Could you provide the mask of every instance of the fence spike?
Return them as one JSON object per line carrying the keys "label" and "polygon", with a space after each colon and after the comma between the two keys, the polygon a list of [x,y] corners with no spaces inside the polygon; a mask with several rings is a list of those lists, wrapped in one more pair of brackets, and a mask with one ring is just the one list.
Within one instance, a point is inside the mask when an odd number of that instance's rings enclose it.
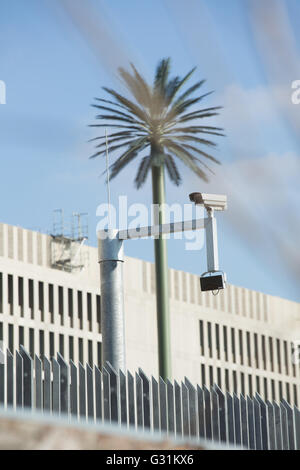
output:
{"label": "fence spike", "polygon": [[17,350],[16,353],[16,405],[17,407],[22,409],[23,407],[23,379],[24,375],[23,364],[23,359],[19,352]]}
{"label": "fence spike", "polygon": [[247,405],[245,397],[241,393],[240,398],[240,403],[241,423],[241,428],[242,446],[246,448],[249,448],[248,432],[247,411]]}
{"label": "fence spike", "polygon": [[152,398],[152,428],[155,432],[160,430],[160,419],[159,400],[158,383],[156,379],[152,376],[151,380]]}
{"label": "fence spike", "polygon": [[219,442],[220,440],[220,436],[219,415],[219,404],[218,395],[215,390],[215,387],[211,387],[211,394],[212,414],[212,435],[214,442]]}
{"label": "fence spike", "polygon": [[70,388],[70,410],[71,416],[77,419],[78,419],[78,373],[77,368],[72,360],[70,360],[70,375],[71,379]]}
{"label": "fence spike", "polygon": [[241,425],[240,406],[240,401],[238,396],[234,393],[233,396],[233,402],[234,422],[235,438],[235,442],[236,446],[241,446],[242,442],[241,435]]}
{"label": "fence spike", "polygon": [[0,406],[4,406],[5,396],[5,354],[0,348]]}
{"label": "fence spike", "polygon": [[269,439],[267,423],[267,409],[266,404],[258,393],[256,393],[256,398],[258,402],[260,407],[261,421],[261,440],[262,450],[268,450],[269,448]]}
{"label": "fence spike", "polygon": [[279,407],[280,407],[281,422],[282,434],[282,444],[283,450],[289,450],[288,433],[288,422],[287,411],[284,405],[281,400]]}
{"label": "fence spike", "polygon": [[198,434],[200,438],[204,439],[205,437],[205,422],[204,403],[204,396],[202,388],[198,385],[197,386],[197,392],[198,412]]}
{"label": "fence spike", "polygon": [[119,373],[120,401],[120,419],[121,423],[123,426],[127,426],[128,421],[127,420],[127,394],[126,381],[126,377],[122,370],[120,368]]}
{"label": "fence spike", "polygon": [[254,412],[254,406],[252,398],[249,396],[247,396],[247,410],[248,430],[248,435],[249,449],[254,450],[255,448],[255,433]]}
{"label": "fence spike", "polygon": [[150,429],[151,425],[150,406],[150,383],[148,378],[141,368],[139,368],[139,376],[141,377],[143,388],[142,386],[143,394],[143,414],[144,424],[143,422],[144,429]]}
{"label": "fence spike", "polygon": [[210,392],[207,388],[206,386],[203,387],[204,393],[205,414],[205,433],[206,439],[212,439],[212,422],[211,401],[211,396]]}
{"label": "fence spike", "polygon": [[43,405],[42,392],[42,364],[40,359],[36,354],[35,357],[34,361],[35,371],[35,405],[36,409],[41,410]]}
{"label": "fence spike", "polygon": [[275,427],[275,423],[274,408],[271,402],[267,400],[266,402],[267,410],[267,421],[269,440],[269,449],[272,450],[276,450],[276,442]]}
{"label": "fence spike", "polygon": [[51,400],[52,396],[51,379],[51,364],[49,360],[44,356],[43,363],[44,361],[44,374],[43,395],[43,410],[50,413],[52,409],[52,404]]}
{"label": "fence spike", "polygon": [[234,419],[233,398],[229,392],[226,392],[226,402],[227,422],[227,439],[229,444],[234,445],[235,443],[235,434]]}
{"label": "fence spike", "polygon": [[220,441],[224,443],[226,443],[227,439],[226,434],[226,419],[225,400],[225,396],[218,385],[215,385],[215,390],[218,395],[219,409],[219,416],[220,436]]}
{"label": "fence spike", "polygon": [[60,402],[61,396],[60,389],[61,385],[60,374],[60,366],[54,357],[52,359],[53,387],[52,385],[53,392],[52,399],[52,405],[53,413],[60,415],[60,407],[61,403]]}
{"label": "fence spike", "polygon": [[96,416],[96,420],[101,422],[103,417],[102,414],[102,399],[103,395],[102,380],[102,374],[100,370],[97,366],[94,366],[95,386],[95,402]]}
{"label": "fence spike", "polygon": [[182,407],[181,394],[181,390],[180,386],[176,380],[174,383],[175,404],[175,414],[176,432],[176,436],[181,438],[183,434],[182,417]]}
{"label": "fence spike", "polygon": [[14,405],[14,359],[12,354],[9,349],[7,349],[6,354],[6,364],[7,384],[7,406],[13,407]]}
{"label": "fence spike", "polygon": [[[175,418],[174,414],[175,410],[174,403],[174,392],[172,383],[168,380],[167,380],[166,384],[167,390],[167,404],[168,430],[168,434],[174,434],[175,432]],[[196,415],[195,418],[196,420]]]}
{"label": "fence spike", "polygon": [[136,395],[136,400],[137,420],[137,427],[141,428],[142,430],[144,427],[144,420],[143,399],[143,383],[141,378],[137,372],[135,375]]}
{"label": "fence spike", "polygon": [[60,409],[61,413],[66,414],[68,414],[70,409],[70,386],[69,367],[62,355],[58,352],[57,355],[57,361],[59,365],[60,369]]}
{"label": "fence spike", "polygon": [[103,413],[104,421],[109,422],[111,421],[111,417],[110,398],[110,386],[109,373],[104,365],[102,368],[103,389]]}
{"label": "fence spike", "polygon": [[189,412],[189,398],[188,389],[185,383],[181,382],[181,388],[182,408],[182,416],[183,432],[183,436],[185,437],[189,437],[190,433]]}
{"label": "fence spike", "polygon": [[119,421],[119,394],[118,375],[116,371],[112,365],[108,362],[106,362],[105,368],[109,376],[109,381],[110,403],[110,420],[113,422],[118,423]]}
{"label": "fence spike", "polygon": [[279,405],[275,402],[273,401],[274,414],[275,418],[276,439],[276,448],[277,450],[281,450],[283,449],[282,445],[283,445],[282,441],[282,437],[281,418],[280,409]]}
{"label": "fence spike", "polygon": [[190,436],[196,437],[197,433],[197,421],[196,417],[197,413],[196,394],[196,390],[195,388],[189,380],[185,376],[184,380],[188,390],[188,400],[189,422],[189,430]]}
{"label": "fence spike", "polygon": [[127,374],[128,395],[128,410],[129,426],[134,427],[135,427],[136,422],[135,417],[135,397],[134,382],[134,378],[132,374],[128,371]]}
{"label": "fence spike", "polygon": [[88,419],[93,421],[94,419],[94,386],[93,375],[93,371],[89,364],[86,364],[86,371],[87,391],[87,413]]}
{"label": "fence spike", "polygon": [[33,405],[33,362],[30,356],[27,352],[23,346],[20,346],[20,353],[23,359],[24,380],[23,381],[23,394],[24,392],[23,399],[24,407],[27,408],[32,409]]}
{"label": "fence spike", "polygon": [[286,410],[287,420],[288,445],[289,449],[290,450],[295,450],[295,446],[294,429],[294,419],[293,412],[292,408],[285,399],[282,399],[282,403]]}
{"label": "fence spike", "polygon": [[296,405],[295,404],[293,411],[294,419],[294,423],[295,441],[295,448],[296,450],[300,450],[300,411]]}

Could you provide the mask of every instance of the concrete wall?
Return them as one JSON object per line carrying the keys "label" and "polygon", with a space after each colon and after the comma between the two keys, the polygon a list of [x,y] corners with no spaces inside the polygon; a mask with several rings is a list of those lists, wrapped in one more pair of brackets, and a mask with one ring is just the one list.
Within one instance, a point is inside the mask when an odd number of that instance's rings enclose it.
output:
{"label": "concrete wall", "polygon": [[[159,433],[151,434],[146,431],[142,433],[132,429],[128,430],[111,424],[80,423],[76,420],[71,421],[64,418],[51,415],[26,412],[17,412],[0,410],[0,450],[114,450],[118,451],[127,450],[195,450],[222,450],[221,444],[204,442],[194,439],[187,439],[181,440],[164,436]],[[113,452],[105,462],[110,463],[114,456]],[[132,460],[126,460],[125,464],[131,464]]]}

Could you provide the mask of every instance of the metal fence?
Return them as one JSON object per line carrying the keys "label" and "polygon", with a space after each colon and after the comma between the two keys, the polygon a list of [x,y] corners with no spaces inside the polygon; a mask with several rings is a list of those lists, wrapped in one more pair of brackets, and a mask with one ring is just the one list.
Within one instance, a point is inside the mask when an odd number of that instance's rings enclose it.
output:
{"label": "metal fence", "polygon": [[225,393],[216,385],[210,389],[191,384],[187,378],[181,383],[157,380],[153,376],[149,379],[140,368],[134,377],[129,371],[126,375],[121,371],[116,372],[108,362],[101,370],[97,367],[92,368],[81,364],[77,367],[72,361],[68,365],[60,354],[50,361],[45,357],[42,362],[37,356],[33,360],[22,346],[14,355],[0,351],[0,406],[33,409],[55,414],[66,415],[85,421],[116,423],[123,427],[131,427],[141,430],[160,431],[164,434],[181,438],[201,438],[224,444],[242,446],[252,449],[300,449],[300,411],[296,406],[292,408],[284,399],[279,403],[264,401],[257,393],[254,397]]}

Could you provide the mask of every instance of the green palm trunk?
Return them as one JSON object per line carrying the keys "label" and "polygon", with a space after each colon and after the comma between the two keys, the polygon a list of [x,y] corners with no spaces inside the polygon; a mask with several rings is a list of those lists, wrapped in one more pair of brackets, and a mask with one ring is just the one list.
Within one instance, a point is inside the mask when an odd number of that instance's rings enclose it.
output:
{"label": "green palm trunk", "polygon": [[[167,258],[167,241],[161,236],[154,241],[155,245],[155,258],[156,280],[156,293],[157,315],[158,347],[159,369],[159,374],[164,380],[171,379],[171,358],[170,335],[169,293],[168,259]],[[161,205],[165,203],[165,189],[164,166],[163,164],[152,167],[152,178],[153,204]],[[164,216],[164,210],[160,210],[158,220],[154,222],[160,224],[165,223]]]}

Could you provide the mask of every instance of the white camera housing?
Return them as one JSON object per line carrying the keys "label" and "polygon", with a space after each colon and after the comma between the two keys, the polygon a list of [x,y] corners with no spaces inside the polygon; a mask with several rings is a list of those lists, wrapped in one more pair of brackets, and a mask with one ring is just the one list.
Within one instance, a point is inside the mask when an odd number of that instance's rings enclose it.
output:
{"label": "white camera housing", "polygon": [[207,209],[213,209],[219,211],[223,211],[227,209],[227,196],[225,195],[214,194],[200,193],[194,192],[189,195],[191,201],[195,203],[197,205],[203,205]]}

